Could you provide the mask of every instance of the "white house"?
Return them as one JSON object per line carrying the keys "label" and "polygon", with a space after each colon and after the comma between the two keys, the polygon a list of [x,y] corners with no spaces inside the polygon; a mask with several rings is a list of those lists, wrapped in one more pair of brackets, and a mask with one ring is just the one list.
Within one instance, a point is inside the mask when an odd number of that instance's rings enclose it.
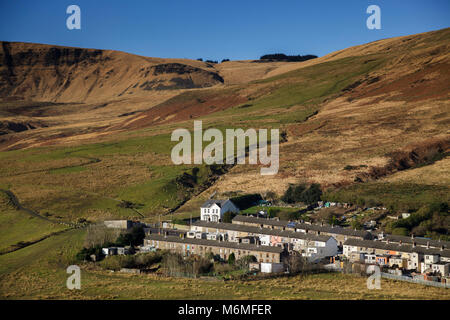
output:
{"label": "white house", "polygon": [[231,201],[229,199],[225,200],[215,200],[211,199],[204,202],[200,208],[201,220],[206,221],[218,222],[222,221],[224,213],[228,212],[239,213],[239,208]]}

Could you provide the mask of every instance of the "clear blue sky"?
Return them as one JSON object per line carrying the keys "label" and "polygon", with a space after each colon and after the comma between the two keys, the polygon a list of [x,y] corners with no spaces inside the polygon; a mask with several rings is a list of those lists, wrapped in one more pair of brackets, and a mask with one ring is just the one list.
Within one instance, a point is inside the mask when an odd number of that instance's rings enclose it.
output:
{"label": "clear blue sky", "polygon": [[[321,56],[333,51],[379,39],[440,29],[450,27],[450,0],[388,0],[362,0],[302,1],[274,0],[268,1],[236,0],[127,0],[0,0],[0,40],[32,42],[102,49],[114,49],[147,56],[176,58],[233,59],[254,59],[263,54],[280,52],[290,54],[315,54]],[[381,30],[367,30],[366,25],[366,8],[371,4],[380,5],[383,25]],[[81,7],[81,30],[67,30],[66,25],[66,9],[71,3]]]}

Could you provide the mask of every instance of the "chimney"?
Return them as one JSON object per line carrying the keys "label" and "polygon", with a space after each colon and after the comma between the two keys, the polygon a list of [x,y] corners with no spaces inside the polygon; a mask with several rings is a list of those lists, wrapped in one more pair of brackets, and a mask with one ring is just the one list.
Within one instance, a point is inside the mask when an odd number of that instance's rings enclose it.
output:
{"label": "chimney", "polygon": [[389,239],[388,240],[387,238],[386,243],[389,244]]}
{"label": "chimney", "polygon": [[427,245],[426,246],[428,250],[430,248],[430,244],[428,240],[427,242]]}
{"label": "chimney", "polygon": [[440,251],[444,251],[444,246],[443,244],[440,248]]}
{"label": "chimney", "polygon": [[412,246],[414,249],[416,247],[416,243],[417,242],[413,241]]}
{"label": "chimney", "polygon": [[414,234],[411,234],[411,239],[414,239]]}
{"label": "chimney", "polygon": [[164,238],[167,238],[168,232],[166,230],[164,233]]}

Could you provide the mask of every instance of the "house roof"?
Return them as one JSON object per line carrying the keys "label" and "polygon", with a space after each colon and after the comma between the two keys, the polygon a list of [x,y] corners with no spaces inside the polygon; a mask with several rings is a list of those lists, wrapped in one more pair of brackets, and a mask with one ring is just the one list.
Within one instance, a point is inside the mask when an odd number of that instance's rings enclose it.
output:
{"label": "house roof", "polygon": [[290,222],[288,221],[279,220],[264,218],[242,215],[238,215],[234,217],[232,221],[234,222],[238,222],[255,223],[276,226],[286,226]]}
{"label": "house roof", "polygon": [[428,244],[432,247],[441,248],[439,247],[444,246],[444,248],[450,249],[450,241],[436,240],[417,237],[411,238],[412,237],[402,236],[398,235],[384,234],[384,239],[380,240],[383,241],[389,240],[391,242],[399,242],[411,244],[414,242],[419,245],[425,246]]}
{"label": "house roof", "polygon": [[334,234],[340,234],[344,235],[360,237],[363,238],[371,234],[369,233],[371,232],[366,231],[350,229],[351,228],[345,228],[338,226],[324,225],[312,224],[300,223],[296,223],[295,227],[296,229],[309,230],[324,232]]}
{"label": "house roof", "polygon": [[208,200],[204,202],[201,206],[201,208],[209,208],[213,205],[215,204],[219,206],[221,208],[227,201],[231,201],[228,199],[224,200],[208,199]]}
{"label": "house roof", "polygon": [[275,253],[281,253],[285,250],[283,248],[274,246],[266,246],[251,244],[246,244],[234,242],[222,241],[218,241],[202,239],[182,238],[171,236],[166,237],[162,235],[156,234],[151,234],[146,237],[147,240],[163,241],[177,243],[181,243],[195,245],[201,245],[218,247],[238,249],[255,251]]}
{"label": "house roof", "polygon": [[289,221],[283,220],[279,220],[247,216],[242,215],[238,215],[233,218],[233,222],[235,221],[242,222],[260,224],[270,225],[277,226],[282,226],[286,227],[290,224],[292,224],[292,228],[317,231],[335,234],[340,234],[359,237],[363,238],[370,234],[369,232],[365,231],[349,229],[336,226],[324,225],[313,224],[301,223],[293,223]]}
{"label": "house roof", "polygon": [[421,247],[419,246],[413,247],[412,245],[408,244],[389,243],[376,240],[366,240],[352,239],[348,239],[344,244],[344,246],[348,245],[349,246],[354,246],[366,248],[370,248],[386,250],[402,252],[411,253],[431,254],[438,255],[445,257],[450,258],[450,250],[448,249],[441,250],[441,249]]}
{"label": "house roof", "polygon": [[281,230],[267,228],[263,228],[244,225],[238,224],[215,222],[201,221],[197,221],[192,224],[194,226],[204,227],[214,229],[234,231],[245,232],[253,234],[258,234],[278,236],[289,238],[300,239],[314,241],[327,242],[332,236],[318,235],[308,234],[300,232]]}

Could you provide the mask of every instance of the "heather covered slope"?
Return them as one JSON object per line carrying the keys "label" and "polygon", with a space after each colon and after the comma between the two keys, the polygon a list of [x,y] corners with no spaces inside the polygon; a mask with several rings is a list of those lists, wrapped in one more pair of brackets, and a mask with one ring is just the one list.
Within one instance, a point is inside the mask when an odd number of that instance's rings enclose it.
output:
{"label": "heather covered slope", "polygon": [[103,102],[118,99],[132,95],[145,95],[146,91],[153,90],[183,89],[207,87],[223,83],[222,77],[204,63],[188,60],[149,58],[129,54],[122,52],[64,47],[37,44],[1,42],[0,59],[2,63],[0,70],[0,96],[9,99],[15,98],[23,100],[62,102]]}
{"label": "heather covered slope", "polygon": [[[58,59],[48,53],[52,47],[26,44],[7,44],[12,61],[2,65],[2,93],[4,101],[0,108],[0,139],[0,187],[10,190],[30,208],[62,218],[96,220],[115,217],[151,218],[177,208],[188,199],[209,196],[213,191],[274,192],[282,194],[290,182],[318,182],[325,188],[340,188],[351,185],[359,187],[388,178],[401,168],[385,166],[394,162],[392,155],[421,144],[419,159],[425,160],[412,166],[423,165],[422,179],[414,182],[416,190],[431,190],[426,199],[448,201],[448,184],[436,186],[436,177],[423,173],[431,163],[424,154],[437,152],[441,160],[448,152],[449,102],[450,28],[439,31],[379,41],[344,50],[301,63],[236,61],[212,64],[197,61],[148,58],[117,52],[62,48]],[[262,177],[257,166],[241,165],[223,171],[202,166],[198,177],[194,177],[192,166],[174,166],[170,159],[170,133],[178,127],[192,129],[194,119],[204,120],[204,127],[231,128],[279,128],[288,134],[280,149],[280,170],[276,176]],[[129,200],[136,204],[138,212],[118,206],[121,200]],[[45,50],[39,57],[27,57],[28,50]],[[191,79],[195,87],[186,86],[186,82],[174,78]],[[43,66],[51,60],[51,65],[39,69],[37,60]],[[29,82],[45,75],[45,80]],[[443,148],[433,148],[436,140]],[[21,95],[28,100],[13,100]]]}

